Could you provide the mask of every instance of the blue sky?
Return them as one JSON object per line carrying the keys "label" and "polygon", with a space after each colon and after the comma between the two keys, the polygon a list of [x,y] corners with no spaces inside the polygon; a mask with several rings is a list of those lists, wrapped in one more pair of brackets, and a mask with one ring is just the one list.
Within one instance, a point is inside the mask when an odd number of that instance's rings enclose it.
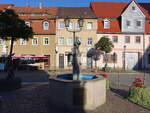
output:
{"label": "blue sky", "polygon": [[[38,3],[41,2],[42,2],[44,6],[60,6],[73,7],[71,6],[78,7],[85,6],[89,6],[89,4],[91,1],[102,2],[129,2],[132,0],[0,0],[0,4],[14,4],[18,6],[24,6],[28,4],[31,6],[38,6]],[[148,2],[150,3],[150,0],[136,0],[139,2],[145,2],[149,3]]]}

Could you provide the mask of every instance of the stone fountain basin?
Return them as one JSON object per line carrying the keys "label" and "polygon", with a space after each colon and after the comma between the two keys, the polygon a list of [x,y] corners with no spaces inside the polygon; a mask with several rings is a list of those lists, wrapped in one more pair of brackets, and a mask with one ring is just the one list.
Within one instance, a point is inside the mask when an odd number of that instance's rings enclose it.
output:
{"label": "stone fountain basin", "polygon": [[50,76],[49,79],[49,84],[50,92],[49,96],[50,100],[50,105],[51,105],[60,109],[71,110],[86,110],[84,111],[94,110],[106,102],[106,80],[107,79],[96,76],[85,74],[80,74],[80,80],[72,80],[72,74],[63,74],[65,75]]}

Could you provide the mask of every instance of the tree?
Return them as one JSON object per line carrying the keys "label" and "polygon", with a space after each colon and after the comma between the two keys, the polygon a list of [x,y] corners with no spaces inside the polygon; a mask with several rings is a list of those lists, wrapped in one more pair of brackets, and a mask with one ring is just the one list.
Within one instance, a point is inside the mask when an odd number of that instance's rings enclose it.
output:
{"label": "tree", "polygon": [[97,69],[97,62],[100,58],[100,55],[103,54],[104,54],[104,52],[100,50],[93,48],[92,48],[88,51],[87,55],[90,57],[92,57],[92,58],[95,62],[95,69]]}
{"label": "tree", "polygon": [[14,75],[11,68],[12,68],[12,61],[13,49],[14,41],[20,38],[27,40],[28,40],[28,39],[33,37],[33,33],[32,28],[25,24],[25,21],[19,18],[19,17],[15,12],[14,10],[10,9],[5,9],[7,10],[0,11],[0,37],[5,40],[11,40],[10,53],[9,51],[8,59],[6,65],[6,66],[8,73],[8,78],[10,78],[10,79],[14,77]]}
{"label": "tree", "polygon": [[112,50],[114,46],[110,39],[105,37],[101,37],[101,38],[95,45],[95,49],[97,49],[105,52],[105,59],[106,63],[104,68],[106,71],[108,60],[107,53],[110,53]]}

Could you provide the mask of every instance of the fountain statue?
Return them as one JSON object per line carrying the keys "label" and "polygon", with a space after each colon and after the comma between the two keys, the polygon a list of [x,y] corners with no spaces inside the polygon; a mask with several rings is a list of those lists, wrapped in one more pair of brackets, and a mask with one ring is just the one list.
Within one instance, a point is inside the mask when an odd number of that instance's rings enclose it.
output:
{"label": "fountain statue", "polygon": [[81,54],[80,55],[79,47],[81,44],[81,43],[77,37],[75,35],[76,32],[80,32],[82,30],[83,24],[83,19],[79,18],[78,21],[78,22],[80,29],[75,30],[75,28],[73,31],[69,30],[69,27],[70,19],[66,18],[68,19],[65,19],[65,26],[67,30],[68,31],[73,33],[74,41],[72,54],[73,56],[72,63],[73,69],[73,73],[69,74],[65,74],[52,76],[49,77],[49,86],[50,92],[49,96],[50,98],[50,102],[51,106],[58,107],[59,109],[80,110],[94,110],[101,105],[105,103],[106,99],[106,79],[96,75],[90,75],[86,73],[84,74],[80,73],[80,63],[79,58]]}

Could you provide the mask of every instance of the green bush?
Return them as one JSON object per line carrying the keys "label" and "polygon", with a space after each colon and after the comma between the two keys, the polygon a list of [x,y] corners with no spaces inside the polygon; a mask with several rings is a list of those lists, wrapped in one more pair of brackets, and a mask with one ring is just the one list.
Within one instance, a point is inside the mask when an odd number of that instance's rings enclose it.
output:
{"label": "green bush", "polygon": [[133,102],[138,104],[143,105],[149,106],[150,104],[150,88],[141,88],[133,86],[131,86],[129,90],[129,95],[128,99]]}
{"label": "green bush", "polygon": [[20,78],[16,77],[12,79],[0,79],[0,90],[3,90],[1,91],[6,90],[7,91],[8,90],[12,90],[16,89],[21,88],[21,84],[22,82]]}

